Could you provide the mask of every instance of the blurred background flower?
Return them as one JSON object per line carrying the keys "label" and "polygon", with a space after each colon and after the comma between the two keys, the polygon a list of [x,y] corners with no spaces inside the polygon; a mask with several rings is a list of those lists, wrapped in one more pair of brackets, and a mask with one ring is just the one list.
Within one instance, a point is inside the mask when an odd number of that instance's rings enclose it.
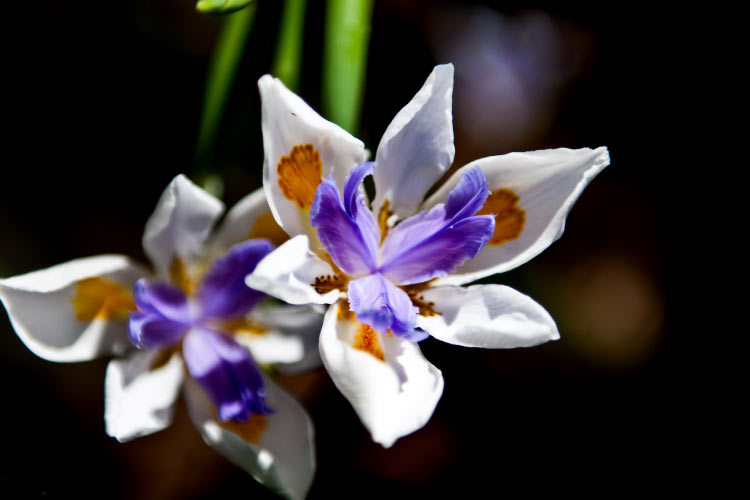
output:
{"label": "blurred background flower", "polygon": [[[284,386],[300,398],[315,420],[319,467],[310,498],[407,496],[499,496],[523,487],[527,492],[574,485],[604,493],[649,477],[665,478],[665,464],[690,462],[709,427],[722,414],[704,376],[719,359],[704,348],[726,338],[721,331],[703,331],[682,304],[699,291],[680,282],[688,273],[705,274],[684,252],[689,243],[677,221],[685,217],[680,180],[684,172],[674,153],[685,141],[668,117],[679,107],[671,100],[680,84],[673,74],[676,39],[664,30],[678,21],[670,8],[601,5],[593,9],[572,3],[382,0],[375,3],[358,138],[375,145],[395,113],[408,102],[436,63],[453,62],[457,68],[454,105],[457,167],[474,158],[514,151],[562,147],[608,146],[613,163],[586,189],[569,216],[565,236],[526,266],[482,282],[500,282],[524,291],[544,305],[558,322],[562,340],[529,350],[460,350],[429,339],[421,344],[425,356],[442,369],[447,389],[429,425],[386,450],[372,442],[351,408],[323,372],[283,377]],[[194,164],[206,72],[222,19],[197,13],[194,2],[178,0],[135,0],[128,2],[32,2],[9,6],[6,69],[4,160],[0,206],[0,275],[10,276],[82,256],[116,251],[145,259],[138,243],[151,203],[170,179]],[[267,499],[273,496],[200,442],[181,406],[171,429],[124,445],[106,437],[102,418],[104,361],[61,367],[38,359],[23,346],[5,320],[0,323],[0,368],[5,388],[2,427],[6,431],[0,462],[0,493],[58,498],[220,498],[238,494]],[[210,171],[224,179],[224,200],[229,206],[260,185],[263,156],[257,79],[272,67],[283,3],[259,0],[251,32],[213,149]],[[298,92],[317,110],[322,110],[321,83],[326,2],[308,3]],[[696,226],[689,238],[703,236]]]}

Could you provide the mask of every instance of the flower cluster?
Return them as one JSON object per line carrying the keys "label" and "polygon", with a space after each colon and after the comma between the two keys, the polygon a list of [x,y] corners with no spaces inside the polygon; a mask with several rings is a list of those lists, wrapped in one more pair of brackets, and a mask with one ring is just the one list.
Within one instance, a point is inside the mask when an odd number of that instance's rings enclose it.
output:
{"label": "flower cluster", "polygon": [[[263,190],[250,194],[228,213],[212,236],[212,228],[224,210],[222,203],[180,175],[171,182],[146,226],[142,244],[154,268],[152,273],[122,255],[105,255],[78,260],[0,281],[0,295],[17,335],[35,354],[52,361],[73,362],[114,354],[106,373],[105,423],[108,434],[123,442],[168,427],[176,399],[184,392],[191,418],[204,440],[270,488],[294,498],[304,497],[312,481],[315,465],[311,421],[303,409],[271,380],[262,367],[273,364],[283,370],[308,369],[321,362],[376,441],[386,447],[427,423],[443,391],[443,374],[422,355],[418,343],[429,336],[459,346],[497,348],[533,346],[559,337],[556,325],[542,305],[505,285],[462,285],[521,265],[541,252],[562,234],[567,213],[588,182],[610,162],[606,148],[547,150],[482,158],[456,170],[445,180],[454,158],[452,119],[453,65],[440,65],[386,129],[372,162],[362,142],[322,117],[271,75],[260,78],[264,150]],[[372,176],[376,196],[370,200],[362,183]],[[324,317],[318,312],[320,304],[330,305]]]}

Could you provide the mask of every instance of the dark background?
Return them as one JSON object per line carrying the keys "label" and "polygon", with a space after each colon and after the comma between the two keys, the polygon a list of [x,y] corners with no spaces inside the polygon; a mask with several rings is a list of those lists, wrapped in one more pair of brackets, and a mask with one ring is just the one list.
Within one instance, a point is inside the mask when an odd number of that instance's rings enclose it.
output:
{"label": "dark background", "polygon": [[[609,146],[612,163],[585,191],[570,214],[564,237],[528,264],[491,280],[516,287],[541,302],[559,323],[562,340],[539,347],[504,351],[460,348],[429,339],[421,344],[424,355],[444,372],[445,392],[430,423],[386,451],[373,442],[324,371],[283,380],[310,411],[316,425],[318,470],[311,498],[407,496],[500,496],[514,491],[651,492],[655,485],[690,488],[706,479],[709,466],[726,457],[718,446],[741,449],[747,434],[732,431],[748,414],[733,403],[746,398],[731,389],[743,377],[725,375],[727,334],[702,325],[695,298],[707,294],[706,265],[688,255],[711,232],[698,217],[712,206],[712,193],[689,191],[684,181],[696,165],[679,152],[697,147],[685,132],[699,103],[685,97],[701,44],[683,34],[685,12],[625,5],[594,8],[556,3],[376,1],[360,136],[373,152],[390,119],[417,91],[435,63],[453,61],[457,72],[455,92],[456,166],[487,155],[555,147]],[[141,230],[165,185],[180,171],[200,180],[193,163],[205,75],[219,20],[196,13],[188,0],[102,2],[36,2],[6,11],[3,113],[6,124],[0,205],[0,275],[8,276],[99,253],[124,253],[146,262],[140,244]],[[202,443],[181,406],[171,429],[122,445],[105,435],[102,416],[105,360],[67,365],[46,362],[29,353],[4,319],[0,323],[0,375],[3,381],[0,489],[21,496],[61,498],[220,498],[234,494],[265,499],[269,493]],[[270,70],[280,9],[276,3],[262,0],[220,134],[212,170],[224,179],[227,206],[260,185],[263,158],[257,78]],[[309,2],[300,94],[319,110],[324,1]],[[726,469],[715,488],[734,474]]]}

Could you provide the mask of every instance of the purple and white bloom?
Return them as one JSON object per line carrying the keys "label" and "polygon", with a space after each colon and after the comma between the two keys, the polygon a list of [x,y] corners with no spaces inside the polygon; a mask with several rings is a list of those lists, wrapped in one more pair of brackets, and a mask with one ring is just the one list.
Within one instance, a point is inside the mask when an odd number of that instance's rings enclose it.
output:
{"label": "purple and white bloom", "polygon": [[[367,155],[363,143],[320,116],[276,79],[266,75],[259,80],[265,153],[264,186],[273,215],[292,238],[262,260],[247,280],[248,285],[292,303],[331,304],[323,323],[319,344],[322,360],[337,387],[346,396],[375,441],[385,446],[425,425],[444,390],[441,372],[423,357],[416,342],[430,335],[445,342],[470,347],[501,348],[533,346],[559,337],[556,325],[544,308],[527,296],[502,285],[459,286],[519,266],[537,255],[562,234],[566,214],[588,182],[610,162],[607,149],[561,149],[510,154],[480,159],[461,168],[426,197],[450,167],[454,157],[452,111],[453,65],[438,65],[413,99],[398,113],[385,132],[372,163],[365,162]],[[370,204],[361,182],[370,175],[374,178],[375,196]]]}
{"label": "purple and white bloom", "polygon": [[287,370],[312,367],[319,358],[315,344],[323,317],[312,308],[270,303],[264,293],[246,287],[245,277],[285,236],[271,216],[262,189],[247,196],[228,213],[213,236],[210,231],[225,209],[221,202],[179,174],[167,187],[145,228],[143,247],[153,265],[153,274],[123,255],[104,255],[80,259],[0,281],[0,295],[15,331],[26,345],[41,358],[61,362],[85,361],[103,355],[126,355],[108,362],[105,384],[105,432],[122,442],[162,430],[172,422],[176,401],[182,391],[185,395],[190,417],[205,441],[268,487],[292,498],[304,498],[313,478],[315,463],[312,423],[303,408],[262,372],[257,363],[285,366]]}

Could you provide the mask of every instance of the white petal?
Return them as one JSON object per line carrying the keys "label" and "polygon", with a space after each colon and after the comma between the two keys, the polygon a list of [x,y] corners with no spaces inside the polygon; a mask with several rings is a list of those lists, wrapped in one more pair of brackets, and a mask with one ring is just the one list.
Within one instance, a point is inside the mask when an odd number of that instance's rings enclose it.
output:
{"label": "white petal", "polygon": [[320,349],[323,362],[334,383],[351,404],[374,440],[385,447],[389,447],[399,438],[421,428],[430,418],[442,393],[443,381],[441,372],[423,357],[417,344],[409,342],[392,335],[377,335],[385,358],[384,362],[371,354],[353,347],[354,337],[359,324],[354,320],[338,320],[338,306],[332,305],[326,315],[320,339]]}
{"label": "white petal", "polygon": [[[224,254],[232,246],[251,238],[265,238],[278,245],[289,238],[284,231],[277,224],[273,218],[266,200],[264,190],[260,188],[241,199],[227,214],[212,238],[211,249],[216,254]],[[271,227],[267,227],[270,223]]]}
{"label": "white petal", "polygon": [[291,304],[326,304],[334,302],[341,294],[340,290],[334,289],[322,295],[318,293],[312,285],[317,277],[328,276],[335,274],[330,265],[309,251],[308,237],[301,235],[291,239],[266,256],[246,279],[246,284],[252,288],[266,293]]}
{"label": "white petal", "polygon": [[560,149],[508,154],[480,159],[458,170],[424,205],[424,209],[445,201],[450,191],[458,182],[465,169],[479,165],[487,177],[491,191],[510,188],[519,198],[518,205],[525,213],[525,222],[518,238],[497,245],[489,244],[474,258],[458,268],[454,274],[439,280],[438,284],[461,284],[517,267],[540,253],[562,235],[567,214],[578,197],[589,182],[610,163],[607,148],[601,147],[596,149]]}
{"label": "white petal", "polygon": [[377,165],[374,172],[376,195],[373,205],[374,214],[378,215],[382,205],[386,200],[390,200],[390,210],[401,217],[408,217],[416,212],[425,194],[452,164],[455,152],[452,121],[453,64],[437,65],[418,93],[395,117],[383,135],[376,154]]}
{"label": "white petal", "polygon": [[256,307],[251,313],[251,320],[270,329],[262,335],[235,336],[237,340],[243,342],[248,347],[256,361],[263,363],[274,364],[276,369],[285,374],[299,373],[317,368],[321,365],[318,343],[323,317],[321,306],[310,307],[281,304],[274,304],[266,306]]}
{"label": "white petal", "polygon": [[294,499],[304,498],[311,484],[315,469],[314,437],[312,423],[308,415],[300,405],[267,377],[264,377],[268,404],[275,411],[267,417],[267,425],[256,443],[246,442],[237,434],[220,425],[214,418],[212,406],[198,385],[192,379],[185,382],[185,393],[190,417],[206,443],[213,447],[233,463],[252,475],[257,480],[269,488]]}
{"label": "white petal", "polygon": [[136,280],[147,275],[146,271],[126,257],[119,255],[102,255],[94,257],[78,259],[45,269],[5,279],[0,281],[0,295],[16,333],[28,348],[37,355],[50,361],[65,362],[83,361],[107,354],[123,354],[130,346],[127,336],[127,310],[121,310],[119,315],[107,319],[101,316],[78,320],[72,299],[78,294],[78,283],[89,278],[102,278],[102,283],[110,283],[128,297]]}
{"label": "white petal", "polygon": [[531,298],[507,286],[495,285],[477,285],[466,288],[455,286],[440,286],[426,289],[421,295],[425,301],[434,303],[433,308],[439,315],[429,316],[418,316],[417,325],[436,338],[452,344],[470,347],[501,348],[527,347],[558,339],[559,335],[555,322],[546,310]]}
{"label": "white petal", "polygon": [[261,333],[235,333],[234,337],[236,341],[250,350],[254,360],[258,363],[264,364],[287,363],[294,363],[303,359],[305,351],[302,339],[298,337],[287,335],[277,331],[272,330],[268,330]]}
{"label": "white petal", "polygon": [[142,243],[145,251],[154,266],[157,275],[166,281],[169,277],[169,267],[173,258],[178,257],[186,263],[203,252],[205,241],[216,219],[220,216],[224,209],[223,203],[194,184],[183,175],[179,175],[172,180],[163,193],[154,212],[146,223]]}
{"label": "white petal", "polygon": [[309,207],[303,209],[285,197],[279,185],[278,164],[283,156],[288,156],[295,146],[311,145],[319,152],[322,165],[321,176],[328,176],[332,171],[342,192],[346,176],[351,168],[367,158],[363,143],[338,126],[324,119],[299,97],[285,87],[281,81],[266,74],[258,82],[262,104],[262,127],[265,156],[264,165],[264,187],[271,210],[279,223],[290,236],[305,234],[312,237],[314,233],[309,224]]}
{"label": "white petal", "polygon": [[173,419],[174,405],[179,395],[184,376],[182,360],[180,354],[174,354],[165,365],[152,370],[154,360],[160,355],[160,350],[135,352],[125,359],[115,359],[109,362],[106,373],[105,384],[105,425],[107,434],[122,442],[159,431],[170,425]]}

